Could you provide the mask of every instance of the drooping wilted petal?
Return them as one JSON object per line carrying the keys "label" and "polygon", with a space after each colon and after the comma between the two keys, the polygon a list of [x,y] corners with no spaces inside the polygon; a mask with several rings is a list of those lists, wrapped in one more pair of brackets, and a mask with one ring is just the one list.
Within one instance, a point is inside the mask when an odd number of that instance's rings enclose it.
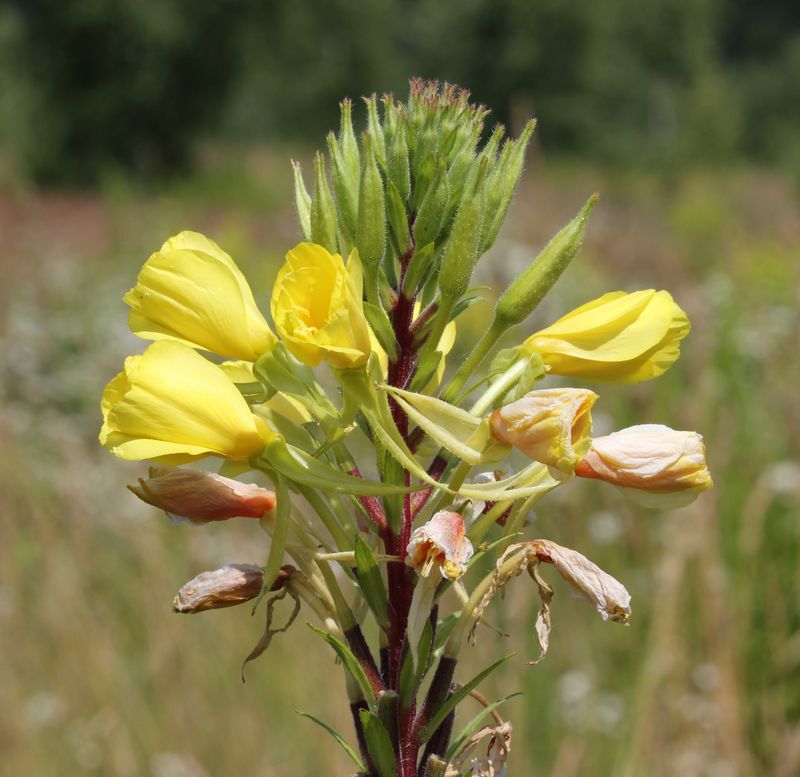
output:
{"label": "drooping wilted petal", "polygon": [[195,613],[207,610],[224,608],[238,605],[253,599],[259,595],[262,588],[263,568],[248,564],[232,564],[210,571],[203,572],[185,584],[179,591],[173,601],[174,610],[181,613]]}
{"label": "drooping wilted petal", "polygon": [[172,516],[186,519],[192,523],[199,525],[235,517],[247,517],[260,518],[277,506],[274,492],[254,484],[247,484],[213,473],[180,468],[150,467],[148,479],[139,478],[139,484],[128,486],[131,491],[144,501],[163,510]]}

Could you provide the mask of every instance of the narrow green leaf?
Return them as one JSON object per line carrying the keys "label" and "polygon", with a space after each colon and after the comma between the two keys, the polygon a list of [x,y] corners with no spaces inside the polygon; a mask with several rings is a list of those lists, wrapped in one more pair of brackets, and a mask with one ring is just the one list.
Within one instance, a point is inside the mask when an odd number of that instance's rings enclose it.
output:
{"label": "narrow green leaf", "polygon": [[394,331],[387,315],[384,309],[365,301],[363,307],[365,315],[369,324],[381,345],[393,362],[397,357],[397,345]]}
{"label": "narrow green leaf", "polygon": [[433,242],[429,242],[416,250],[415,251],[408,266],[404,280],[404,288],[408,294],[413,294],[427,276],[433,265],[435,260],[435,251],[436,247]]}
{"label": "narrow green leaf", "polygon": [[367,710],[360,710],[360,717],[368,750],[374,762],[380,777],[395,777],[396,759],[390,736],[380,719]]}
{"label": "narrow green leaf", "polygon": [[292,505],[286,480],[280,473],[275,473],[273,480],[276,490],[276,508],[270,548],[264,572],[262,590],[269,591],[272,585],[276,579],[282,565],[290,527]]}
{"label": "narrow green leaf", "polygon": [[308,624],[309,628],[320,636],[332,647],[350,674],[357,683],[362,691],[367,702],[371,707],[375,707],[376,703],[376,696],[364,670],[361,665],[347,646],[335,637],[323,630],[311,624]]}
{"label": "narrow green leaf", "polygon": [[436,711],[422,731],[419,736],[420,742],[424,743],[428,741],[450,712],[476,687],[490,674],[514,655],[514,653],[510,653],[482,671],[448,698]]}
{"label": "narrow green leaf", "polygon": [[358,582],[363,594],[379,625],[385,631],[389,627],[388,604],[387,592],[381,574],[380,568],[370,547],[358,533],[355,538],[354,550],[356,565],[358,572]]}
{"label": "narrow green leaf", "polygon": [[365,771],[366,767],[363,762],[357,754],[341,735],[328,725],[318,718],[308,713],[297,710],[297,714],[312,721],[329,733],[339,744],[345,751],[360,771]]}
{"label": "narrow green leaf", "polygon": [[404,254],[410,245],[409,236],[408,218],[404,201],[393,182],[388,180],[386,190],[386,211],[390,229],[390,234],[393,245],[398,255]]}
{"label": "narrow green leaf", "polygon": [[454,739],[447,753],[447,758],[451,760],[458,751],[477,728],[483,719],[505,702],[523,694],[520,692],[516,692],[501,698],[483,709],[476,715],[469,722]]}

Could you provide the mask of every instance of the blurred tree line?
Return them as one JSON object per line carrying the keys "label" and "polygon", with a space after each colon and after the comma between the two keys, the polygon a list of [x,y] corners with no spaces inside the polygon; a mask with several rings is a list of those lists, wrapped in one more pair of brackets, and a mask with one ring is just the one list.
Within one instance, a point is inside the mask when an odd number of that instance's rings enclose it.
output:
{"label": "blurred tree line", "polygon": [[291,137],[320,143],[324,132],[335,125],[339,98],[392,90],[402,95],[411,74],[450,80],[470,88],[475,98],[493,107],[495,118],[516,128],[529,114],[542,117],[537,136],[541,150],[606,163],[649,166],[745,159],[800,169],[800,4],[776,0],[450,0],[72,0],[3,0],[0,4],[0,146],[22,174],[42,182],[90,183],[115,167],[148,177],[180,169],[190,161],[194,141],[202,138],[259,141]]}

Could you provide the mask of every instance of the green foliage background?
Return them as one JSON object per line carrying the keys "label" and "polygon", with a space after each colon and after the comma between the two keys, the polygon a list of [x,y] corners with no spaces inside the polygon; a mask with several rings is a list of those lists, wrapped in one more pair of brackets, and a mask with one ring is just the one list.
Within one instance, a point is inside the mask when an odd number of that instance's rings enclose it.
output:
{"label": "green foliage background", "polygon": [[796,4],[773,0],[756,4],[741,0],[648,0],[632,3],[627,0],[455,0],[445,3],[434,0],[312,0],[302,3],[256,0],[121,0],[109,4],[100,0],[9,0],[0,9],[0,137],[21,172],[42,181],[86,183],[120,166],[145,176],[181,169],[190,159],[191,143],[201,138],[267,140],[304,137],[317,144],[334,122],[340,97],[395,90],[402,94],[409,75],[440,78],[471,86],[476,99],[492,106],[497,120],[516,125],[533,113],[543,118],[538,138],[544,151],[617,164],[669,167],[677,162],[723,162],[739,156],[800,169],[800,11]]}

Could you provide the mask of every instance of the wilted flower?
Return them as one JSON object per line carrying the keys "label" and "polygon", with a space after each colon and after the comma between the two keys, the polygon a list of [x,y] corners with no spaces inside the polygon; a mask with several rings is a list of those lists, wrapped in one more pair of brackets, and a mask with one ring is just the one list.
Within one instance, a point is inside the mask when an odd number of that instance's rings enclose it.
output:
{"label": "wilted flower", "polygon": [[275,344],[276,338],[258,308],[246,279],[231,258],[215,243],[199,233],[184,231],[167,240],[158,252],[152,254],[140,271],[136,286],[124,296],[124,301],[130,306],[129,325],[133,333],[145,339],[158,340],[162,339],[179,340],[191,346],[224,355],[253,361]]}
{"label": "wilted flower", "polygon": [[585,304],[567,314],[550,326],[530,336],[523,345],[526,350],[538,352],[552,373],[594,380],[626,383],[648,380],[664,373],[678,359],[681,340],[689,333],[690,325],[686,315],[666,291],[645,290],[632,293],[612,292]]}
{"label": "wilted flower", "polygon": [[354,368],[365,364],[372,350],[369,327],[363,312],[362,292],[363,284],[361,265],[356,252],[352,253],[346,266],[339,254],[331,254],[322,246],[312,243],[301,243],[287,253],[285,263],[278,273],[272,293],[271,312],[279,335],[291,353],[303,363],[314,366],[324,361],[339,369]]}
{"label": "wilted flower", "polygon": [[220,368],[183,343],[164,340],[151,344],[143,354],[129,357],[125,361],[125,369],[106,385],[101,404],[104,420],[99,436],[100,442],[120,458],[131,460],[149,459],[178,464],[210,454],[243,461],[259,454],[273,434],[265,422],[253,414],[239,391]]}
{"label": "wilted flower", "polygon": [[492,412],[491,424],[494,435],[501,440],[514,446],[534,460],[562,470],[571,471],[579,460],[588,452],[591,442],[591,409],[597,399],[597,395],[588,389],[557,388],[531,391],[520,399]]}
{"label": "wilted flower", "polygon": [[594,439],[587,455],[577,466],[575,472],[582,477],[600,479],[624,488],[647,503],[666,506],[679,506],[693,501],[699,493],[714,485],[707,467],[702,436],[695,432],[674,430],[661,424],[646,424],[630,427],[606,436]]}
{"label": "wilted flower", "polygon": [[260,518],[275,508],[276,501],[274,492],[253,484],[247,484],[213,473],[180,468],[150,467],[148,479],[139,478],[139,486],[127,486],[131,491],[144,501],[163,510],[172,516],[180,517],[199,525],[235,517],[247,517]]}
{"label": "wilted flower", "polygon": [[186,583],[179,591],[173,601],[173,607],[179,613],[195,613],[207,610],[235,606],[251,600],[260,594],[263,580],[263,568],[248,564],[232,564],[210,571],[205,571]]}
{"label": "wilted flower", "polygon": [[464,519],[459,513],[448,511],[439,511],[428,522],[413,531],[408,546],[407,565],[418,570],[422,576],[427,577],[436,565],[442,576],[451,580],[458,579],[466,570],[466,564],[473,555],[473,546],[465,536]]}
{"label": "wilted flower", "polygon": [[582,596],[592,604],[604,619],[624,623],[628,621],[631,611],[629,594],[623,585],[584,556],[576,551],[545,539],[531,541],[530,546],[539,561],[552,564],[563,578]]}

